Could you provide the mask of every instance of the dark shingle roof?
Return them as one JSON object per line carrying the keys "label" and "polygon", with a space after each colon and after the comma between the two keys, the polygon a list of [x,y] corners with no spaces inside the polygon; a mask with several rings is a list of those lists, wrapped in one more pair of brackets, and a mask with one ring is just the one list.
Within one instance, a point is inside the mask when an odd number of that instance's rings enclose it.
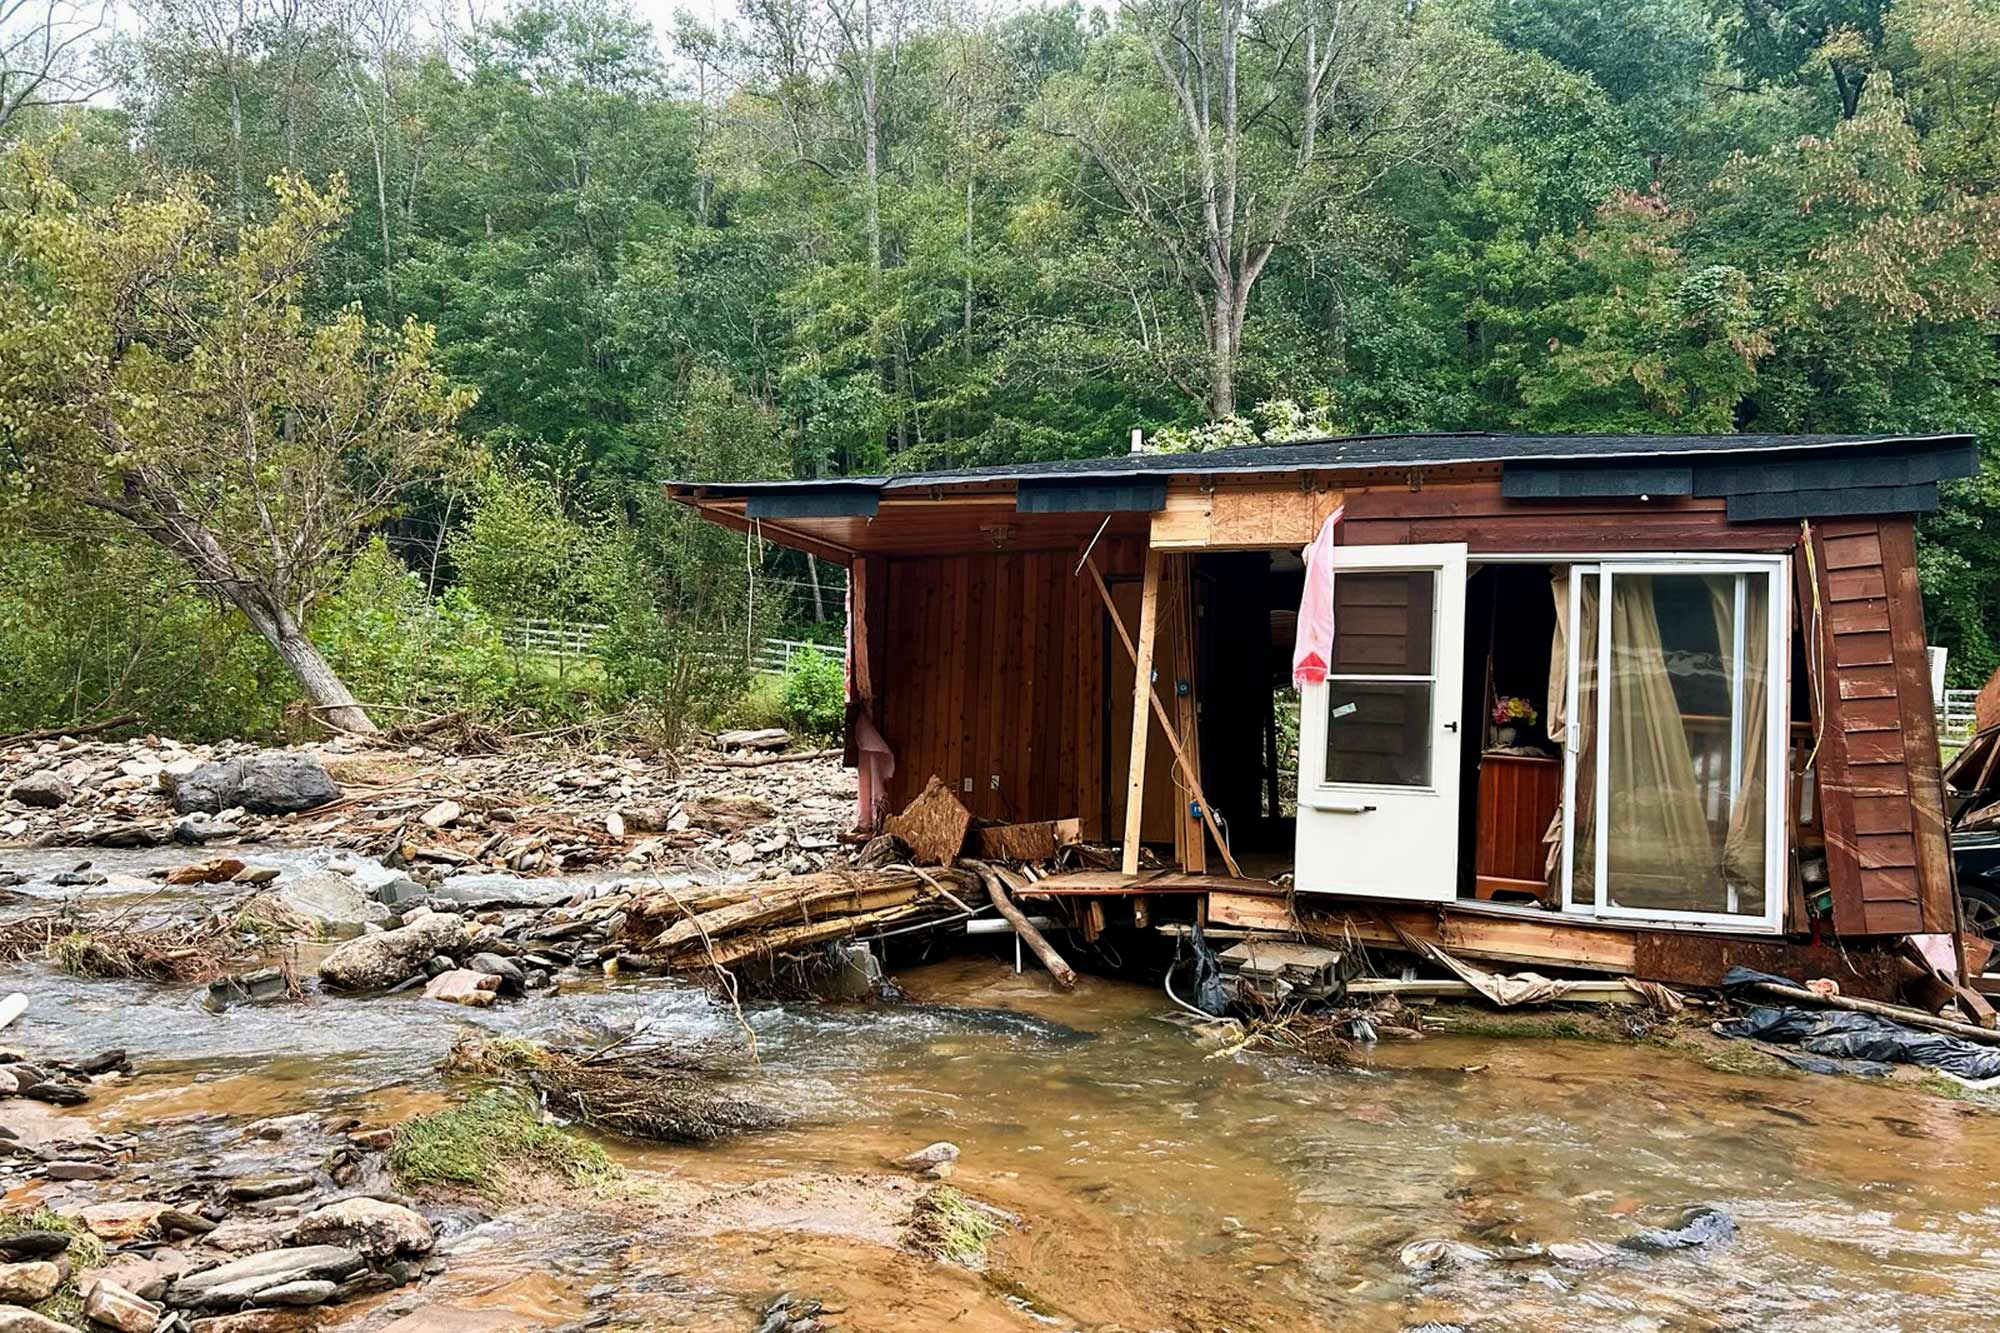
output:
{"label": "dark shingle roof", "polygon": [[1569,463],[1767,453],[1787,454],[1914,445],[1970,444],[1971,436],[1960,434],[1914,435],[1511,435],[1466,433],[1356,436],[1230,448],[1190,453],[1143,453],[874,476],[832,478],[816,481],[767,481],[702,483],[711,496],[744,495],[768,491],[850,490],[891,491],[980,482],[1002,483],[1036,479],[1072,481],[1310,470],[1346,470],[1479,463]]}

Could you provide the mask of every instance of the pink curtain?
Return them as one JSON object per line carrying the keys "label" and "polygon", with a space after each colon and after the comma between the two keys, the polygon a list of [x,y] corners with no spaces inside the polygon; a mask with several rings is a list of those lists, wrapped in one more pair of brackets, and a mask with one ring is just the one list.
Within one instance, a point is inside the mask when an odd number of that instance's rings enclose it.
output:
{"label": "pink curtain", "polygon": [[1334,509],[1324,522],[1316,538],[1305,550],[1306,574],[1297,622],[1293,666],[1293,682],[1296,689],[1324,682],[1331,662],[1334,627],[1333,585],[1333,559],[1335,527],[1344,515],[1344,505]]}

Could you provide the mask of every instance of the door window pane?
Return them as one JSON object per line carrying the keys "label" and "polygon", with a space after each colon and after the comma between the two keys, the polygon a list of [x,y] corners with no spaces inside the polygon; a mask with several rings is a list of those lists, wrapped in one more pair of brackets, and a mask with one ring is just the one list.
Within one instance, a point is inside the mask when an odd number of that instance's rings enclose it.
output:
{"label": "door window pane", "polygon": [[1434,571],[1341,572],[1334,580],[1334,632],[1330,673],[1427,676],[1433,672]]}
{"label": "door window pane", "polygon": [[1608,904],[1619,908],[1762,916],[1767,902],[1764,859],[1769,577],[1760,574],[1612,573],[1609,580],[1611,625],[1605,674],[1604,736],[1595,738],[1579,771],[1578,883],[1582,883],[1586,843],[1581,830],[1589,801],[1581,795],[1586,776],[1595,790],[1597,761],[1606,764],[1607,803],[1599,830],[1606,847]]}
{"label": "door window pane", "polygon": [[1431,781],[1431,720],[1432,684],[1429,680],[1360,682],[1330,678],[1327,683],[1326,782],[1428,787]]}

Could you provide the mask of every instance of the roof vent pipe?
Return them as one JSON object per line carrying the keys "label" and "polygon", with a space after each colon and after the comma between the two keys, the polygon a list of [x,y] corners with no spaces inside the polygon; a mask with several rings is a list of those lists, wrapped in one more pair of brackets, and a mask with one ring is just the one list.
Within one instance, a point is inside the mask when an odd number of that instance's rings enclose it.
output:
{"label": "roof vent pipe", "polygon": [[1129,453],[1136,455],[1144,452],[1144,434],[1142,428],[1134,427],[1131,432]]}

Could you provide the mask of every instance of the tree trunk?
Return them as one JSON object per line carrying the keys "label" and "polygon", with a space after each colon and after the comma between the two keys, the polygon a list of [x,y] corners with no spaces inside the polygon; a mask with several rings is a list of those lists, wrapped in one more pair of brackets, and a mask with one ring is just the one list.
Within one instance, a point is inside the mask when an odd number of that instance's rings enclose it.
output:
{"label": "tree trunk", "polygon": [[236,74],[232,71],[229,77],[229,108],[235,209],[239,225],[247,224],[247,193],[245,179],[245,163],[244,124],[241,92]]}
{"label": "tree trunk", "polygon": [[125,498],[92,497],[90,504],[127,519],[192,569],[198,580],[239,611],[293,673],[317,715],[335,728],[364,735],[379,734],[379,729],[281,601],[244,574],[213,533],[185,513],[175,495],[136,473],[125,476]]}
{"label": "tree trunk", "polygon": [[808,551],[807,555],[809,579],[811,588],[815,624],[825,621],[825,614],[822,591],[819,577],[816,557]]}

